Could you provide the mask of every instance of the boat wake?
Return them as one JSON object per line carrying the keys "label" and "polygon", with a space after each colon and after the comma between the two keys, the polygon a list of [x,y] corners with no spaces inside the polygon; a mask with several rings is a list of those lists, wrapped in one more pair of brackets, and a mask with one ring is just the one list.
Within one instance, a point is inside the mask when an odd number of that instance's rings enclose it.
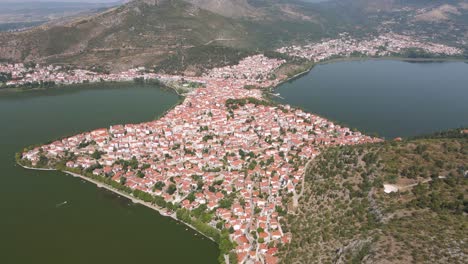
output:
{"label": "boat wake", "polygon": [[67,204],[69,202],[65,201],[64,202],[57,204],[56,203],[56,208],[58,208]]}

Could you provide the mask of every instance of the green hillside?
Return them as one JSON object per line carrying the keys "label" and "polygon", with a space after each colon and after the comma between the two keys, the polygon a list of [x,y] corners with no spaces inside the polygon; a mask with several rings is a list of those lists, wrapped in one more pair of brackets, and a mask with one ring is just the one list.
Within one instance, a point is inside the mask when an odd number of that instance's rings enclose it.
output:
{"label": "green hillside", "polygon": [[[468,210],[468,134],[456,131],[399,142],[387,142],[379,144],[357,146],[335,147],[326,150],[313,160],[305,179],[305,191],[294,214],[288,216],[289,228],[293,235],[292,244],[281,249],[280,254],[283,263],[463,263],[467,260],[468,224],[467,216]],[[384,193],[383,184],[391,184],[399,188],[398,192]]]}

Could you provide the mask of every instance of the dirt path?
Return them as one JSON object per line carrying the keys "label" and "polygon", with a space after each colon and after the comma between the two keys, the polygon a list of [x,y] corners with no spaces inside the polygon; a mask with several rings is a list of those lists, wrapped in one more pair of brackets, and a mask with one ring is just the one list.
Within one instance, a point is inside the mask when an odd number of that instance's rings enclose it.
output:
{"label": "dirt path", "polygon": [[303,195],[305,187],[305,180],[306,174],[308,170],[309,165],[312,160],[311,158],[306,164],[304,168],[304,174],[302,178],[301,186],[301,190],[299,194],[298,195],[295,188],[293,191],[293,208],[295,209],[298,207],[299,203],[298,201]]}

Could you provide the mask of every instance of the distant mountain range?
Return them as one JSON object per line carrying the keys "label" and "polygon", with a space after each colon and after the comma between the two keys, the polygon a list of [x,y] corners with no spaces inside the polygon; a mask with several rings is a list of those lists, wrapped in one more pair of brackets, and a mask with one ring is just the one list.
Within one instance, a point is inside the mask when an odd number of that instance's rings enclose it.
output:
{"label": "distant mountain range", "polygon": [[138,65],[156,65],[172,56],[189,51],[195,47],[210,46],[222,46],[238,50],[248,50],[269,49],[297,42],[311,41],[333,36],[344,31],[359,35],[388,30],[422,33],[429,38],[464,46],[468,38],[468,1],[453,0],[441,1],[413,0],[406,1],[388,0],[335,0],[317,3],[292,0],[136,0],[114,7],[110,7],[98,13],[88,13],[51,22],[22,32],[0,34],[0,60],[9,61],[32,61],[48,63],[72,63],[86,66],[95,65],[102,65],[112,69],[123,69]]}
{"label": "distant mountain range", "polygon": [[122,2],[118,1],[102,3],[93,3],[74,1],[76,2],[66,2],[62,0],[53,2],[34,1],[17,2],[19,1],[0,1],[0,24],[13,23],[24,23],[41,21],[45,22],[75,15],[82,13],[92,13],[101,12],[105,9],[114,6],[122,4]]}

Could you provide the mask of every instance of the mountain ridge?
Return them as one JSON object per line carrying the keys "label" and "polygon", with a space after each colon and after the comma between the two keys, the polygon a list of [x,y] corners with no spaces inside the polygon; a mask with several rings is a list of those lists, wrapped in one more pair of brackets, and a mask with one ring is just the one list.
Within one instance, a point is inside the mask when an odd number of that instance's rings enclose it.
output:
{"label": "mountain ridge", "polygon": [[[413,0],[406,2],[394,0],[360,1],[338,0],[322,3],[308,3],[292,0],[135,0],[97,14],[58,21],[20,32],[10,33],[0,33],[0,61],[14,62],[31,61],[50,64],[74,64],[84,67],[100,65],[115,71],[126,69],[136,66],[156,66],[175,54],[190,50],[197,50],[190,48],[214,45],[243,50],[269,50],[294,43],[302,43],[335,36],[343,32],[351,32],[359,35],[372,34],[381,31],[418,32],[427,37],[450,41],[451,45],[468,41],[468,32],[463,35],[458,33],[468,28],[466,1],[458,0],[439,1]],[[440,21],[438,26],[433,27],[430,15],[426,15],[419,21],[413,21],[417,13],[439,7],[443,1],[457,6],[457,12],[444,8],[447,19]],[[450,31],[443,30],[449,24]]]}

